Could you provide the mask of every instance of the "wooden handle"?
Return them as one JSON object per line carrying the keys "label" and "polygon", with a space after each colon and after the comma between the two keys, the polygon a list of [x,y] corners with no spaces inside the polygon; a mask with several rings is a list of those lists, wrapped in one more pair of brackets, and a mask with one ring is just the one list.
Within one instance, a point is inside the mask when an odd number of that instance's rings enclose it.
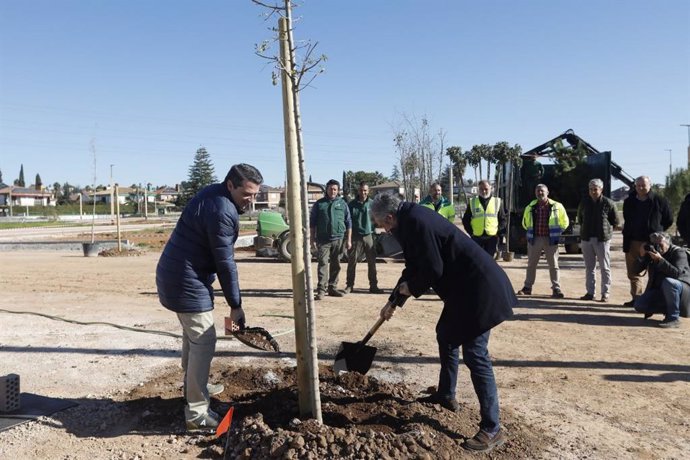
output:
{"label": "wooden handle", "polygon": [[370,339],[383,323],[385,321],[383,317],[379,317],[379,318],[369,331],[365,336],[361,343],[363,347]]}

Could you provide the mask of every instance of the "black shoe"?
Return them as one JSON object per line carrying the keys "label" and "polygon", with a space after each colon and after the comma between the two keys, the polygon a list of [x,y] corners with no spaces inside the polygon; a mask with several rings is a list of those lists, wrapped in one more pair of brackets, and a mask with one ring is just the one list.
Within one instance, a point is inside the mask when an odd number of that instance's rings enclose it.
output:
{"label": "black shoe", "polygon": [[346,294],[352,293],[353,291],[353,286],[349,285],[347,285],[343,291]]}
{"label": "black shoe", "polygon": [[680,326],[680,320],[678,319],[663,319],[658,325],[659,327],[664,328],[679,328]]}
{"label": "black shoe", "polygon": [[313,299],[319,301],[323,299],[324,296],[325,298],[325,292],[323,291],[318,291]]}
{"label": "black shoe", "polygon": [[623,303],[623,306],[628,307],[633,307],[634,305],[635,300],[633,299],[627,302]]}
{"label": "black shoe", "polygon": [[589,301],[590,301],[594,300],[594,296],[591,294],[588,293],[580,297],[580,300]]}
{"label": "black shoe", "polygon": [[[551,297],[553,298],[557,298],[559,299],[564,298],[564,295],[560,289],[554,289]],[[591,300],[590,298],[589,300]]]}
{"label": "black shoe", "polygon": [[457,401],[453,398],[443,396],[438,393],[434,393],[426,397],[418,398],[417,402],[436,404],[440,405],[446,409],[452,412],[457,412],[459,409],[459,405]]}
{"label": "black shoe", "polygon": [[328,290],[328,294],[329,296],[338,297],[342,297],[346,294],[334,288],[329,288]]}
{"label": "black shoe", "polygon": [[488,452],[495,448],[501,446],[507,440],[501,427],[498,432],[492,436],[481,430],[472,438],[465,441],[463,445],[464,448],[473,452],[481,453]]}
{"label": "black shoe", "polygon": [[644,313],[644,318],[645,320],[648,319],[652,317],[654,313],[652,312],[646,312],[648,313]]}
{"label": "black shoe", "polygon": [[372,286],[369,288],[369,292],[373,294],[382,294],[386,292],[384,290],[379,288],[376,286]]}
{"label": "black shoe", "polygon": [[530,288],[524,287],[516,293],[518,294],[516,295],[523,295],[527,296],[532,294],[532,289]]}

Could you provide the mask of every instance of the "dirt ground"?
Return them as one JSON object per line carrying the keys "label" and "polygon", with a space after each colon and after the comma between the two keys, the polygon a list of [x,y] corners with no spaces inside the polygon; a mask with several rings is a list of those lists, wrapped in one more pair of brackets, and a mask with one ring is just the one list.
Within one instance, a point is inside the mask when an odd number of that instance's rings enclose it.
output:
{"label": "dirt ground", "polygon": [[[227,450],[228,458],[469,458],[459,445],[477,430],[478,406],[467,371],[463,369],[458,382],[459,414],[415,400],[436,383],[438,369],[434,328],[442,303],[430,294],[411,301],[376,333],[370,344],[378,348],[374,365],[366,377],[351,374],[333,375],[330,365],[341,341],[358,341],[375,321],[386,296],[367,293],[365,264],[359,264],[356,291],[343,298],[328,297],[316,305],[323,426],[299,417],[294,372],[295,363],[290,265],[254,256],[251,251],[240,251],[237,258],[249,326],[263,326],[276,335],[282,354],[259,352],[232,340],[219,340],[211,380],[225,384],[225,391],[213,399],[212,407],[224,412],[233,403],[236,412]],[[687,458],[690,447],[690,326],[684,318],[680,329],[664,330],[655,326],[660,316],[647,321],[621,304],[629,297],[620,240],[614,240],[613,257],[614,285],[610,304],[575,300],[585,292],[582,256],[561,254],[561,278],[566,299],[551,300],[546,265],[540,265],[533,297],[520,299],[515,318],[492,331],[490,346],[501,399],[502,420],[510,440],[490,457],[499,458]],[[79,402],[74,408],[0,432],[0,458],[125,459],[162,458],[222,458],[226,440],[184,433],[178,338],[120,329],[101,324],[85,325],[0,310],[0,375],[19,373],[22,391]],[[77,252],[0,252],[0,309],[44,314],[81,322],[103,322],[152,331],[180,332],[174,315],[157,304],[154,275],[158,252],[150,248],[139,256],[86,258]],[[397,261],[377,263],[381,287],[392,288],[403,266]],[[517,290],[522,286],[527,259],[517,258],[510,263],[500,262]],[[220,333],[227,308],[220,297],[215,313]]]}

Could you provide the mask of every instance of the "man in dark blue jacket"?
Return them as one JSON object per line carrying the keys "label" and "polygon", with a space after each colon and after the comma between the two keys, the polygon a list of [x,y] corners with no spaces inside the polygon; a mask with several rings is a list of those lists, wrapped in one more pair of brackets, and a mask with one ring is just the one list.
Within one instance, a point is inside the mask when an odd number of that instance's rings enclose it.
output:
{"label": "man in dark blue jacket", "polygon": [[[463,361],[470,371],[475,392],[479,400],[481,420],[479,432],[463,444],[468,450],[486,452],[504,443],[506,439],[499,422],[499,404],[494,374],[488,351],[488,342],[491,329],[513,315],[512,309],[517,303],[513,288],[505,273],[490,256],[466,234],[440,215],[423,206],[401,201],[397,196],[379,193],[372,202],[371,213],[376,223],[393,234],[403,248],[406,266],[398,283],[399,292],[404,295],[421,296],[431,287],[445,303],[436,327],[441,366],[437,392],[426,399],[453,411],[457,410],[458,404],[455,398],[459,360],[459,348],[462,347]],[[387,321],[396,309],[388,304],[381,310],[381,316]]]}
{"label": "man in dark blue jacket", "polygon": [[219,415],[209,409],[210,396],[224,391],[222,385],[208,385],[208,377],[216,343],[216,336],[213,314],[213,291],[212,284],[217,276],[225,298],[230,307],[232,320],[243,328],[245,320],[239,287],[237,268],[234,259],[234,245],[239,234],[239,217],[253,202],[263,180],[261,173],[253,166],[246,164],[237,164],[232,167],[222,183],[212,184],[199,191],[186,206],[162,253],[156,269],[156,284],[160,302],[165,307],[176,312],[183,329],[182,366],[185,371],[184,393],[187,403],[185,410],[187,429],[193,431],[214,429],[219,423]]}

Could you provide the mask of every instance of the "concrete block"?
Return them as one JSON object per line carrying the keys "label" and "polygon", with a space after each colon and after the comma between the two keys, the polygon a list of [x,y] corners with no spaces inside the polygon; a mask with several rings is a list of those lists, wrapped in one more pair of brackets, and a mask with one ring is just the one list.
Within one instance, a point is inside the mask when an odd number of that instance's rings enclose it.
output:
{"label": "concrete block", "polygon": [[20,407],[20,377],[16,374],[9,374],[0,377],[0,412],[12,412],[18,410]]}

